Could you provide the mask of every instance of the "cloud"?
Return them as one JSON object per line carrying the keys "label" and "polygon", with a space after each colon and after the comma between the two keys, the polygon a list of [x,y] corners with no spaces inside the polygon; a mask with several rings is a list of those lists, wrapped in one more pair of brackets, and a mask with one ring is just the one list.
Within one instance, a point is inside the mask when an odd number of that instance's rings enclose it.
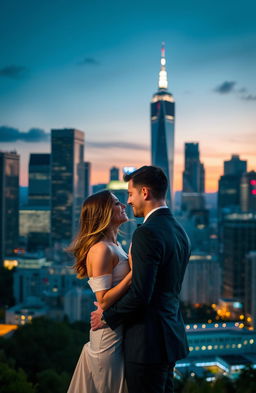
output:
{"label": "cloud", "polygon": [[22,66],[9,65],[0,69],[0,77],[4,77],[12,79],[19,79],[23,78],[26,74],[28,70],[26,67]]}
{"label": "cloud", "polygon": [[79,61],[78,65],[83,66],[90,65],[94,66],[98,66],[100,63],[95,58],[88,57],[84,58],[80,63]]}
{"label": "cloud", "polygon": [[256,95],[251,94],[247,94],[249,95],[243,96],[240,98],[247,101],[256,101]]}
{"label": "cloud", "polygon": [[234,86],[235,88],[236,82],[234,81],[224,81],[223,83],[214,88],[214,91],[220,94],[226,94],[230,93],[234,91]]}
{"label": "cloud", "polygon": [[6,126],[1,126],[0,129],[0,142],[16,142],[20,140],[20,141],[31,142],[39,142],[48,141],[50,136],[50,134],[45,132],[44,130],[36,128],[32,128],[28,131],[27,132],[23,132],[18,129]]}
{"label": "cloud", "polygon": [[86,146],[93,148],[100,149],[111,149],[115,148],[122,149],[136,150],[143,151],[147,151],[149,150],[149,146],[142,144],[133,143],[121,141],[112,141],[104,142],[88,141],[86,144]]}

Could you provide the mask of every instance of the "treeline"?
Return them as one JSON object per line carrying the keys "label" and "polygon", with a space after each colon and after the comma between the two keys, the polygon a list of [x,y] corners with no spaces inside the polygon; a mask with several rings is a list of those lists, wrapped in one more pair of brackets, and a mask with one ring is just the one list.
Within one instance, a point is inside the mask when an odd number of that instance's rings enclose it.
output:
{"label": "treeline", "polygon": [[[84,343],[88,341],[89,326],[83,323],[78,323],[70,324],[67,322],[57,322],[42,318],[32,320],[32,324],[21,327],[9,338],[0,338],[0,393],[66,393],[73,372]],[[222,377],[213,382],[208,382],[203,379],[199,379],[195,377],[188,376],[180,380],[175,380],[175,393],[256,393],[256,370],[249,367],[242,371],[242,372],[237,380],[233,381],[226,377]]]}
{"label": "treeline", "polygon": [[83,346],[88,340],[89,326],[83,323],[79,322],[72,324],[65,322],[58,322],[44,318],[37,318],[31,323],[19,328],[10,338],[0,338],[0,393],[66,393],[68,386],[73,372]]}

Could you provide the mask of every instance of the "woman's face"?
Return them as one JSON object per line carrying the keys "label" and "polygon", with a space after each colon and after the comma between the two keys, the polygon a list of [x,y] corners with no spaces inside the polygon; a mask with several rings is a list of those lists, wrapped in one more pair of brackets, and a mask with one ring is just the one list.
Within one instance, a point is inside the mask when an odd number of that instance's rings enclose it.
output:
{"label": "woman's face", "polygon": [[118,226],[127,221],[128,221],[128,218],[125,211],[126,205],[121,203],[118,199],[114,194],[112,194],[113,200],[112,222],[112,224],[117,225],[119,225]]}

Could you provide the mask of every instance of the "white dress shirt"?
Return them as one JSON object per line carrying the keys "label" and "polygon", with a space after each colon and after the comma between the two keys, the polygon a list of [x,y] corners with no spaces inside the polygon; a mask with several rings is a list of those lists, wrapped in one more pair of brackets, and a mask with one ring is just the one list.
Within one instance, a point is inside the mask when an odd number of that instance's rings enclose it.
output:
{"label": "white dress shirt", "polygon": [[163,206],[160,206],[151,210],[144,218],[143,224],[144,223],[145,223],[149,216],[154,212],[160,209],[164,208],[168,208],[169,207],[165,205],[161,205]]}

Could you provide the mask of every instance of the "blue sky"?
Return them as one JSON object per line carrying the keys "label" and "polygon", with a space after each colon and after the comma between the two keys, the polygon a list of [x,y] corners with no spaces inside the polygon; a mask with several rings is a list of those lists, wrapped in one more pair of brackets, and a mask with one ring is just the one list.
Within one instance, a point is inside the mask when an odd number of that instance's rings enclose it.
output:
{"label": "blue sky", "polygon": [[33,0],[0,2],[0,149],[5,150],[16,149],[21,155],[21,183],[26,184],[26,167],[29,152],[50,151],[49,142],[40,136],[36,142],[16,139],[7,140],[4,127],[11,127],[23,133],[35,128],[49,132],[51,128],[74,127],[85,131],[86,143],[85,159],[92,161],[93,183],[108,181],[108,168],[113,164],[119,166],[131,165],[138,166],[150,162],[149,146],[150,140],[149,102],[157,87],[161,42],[165,40],[169,89],[176,101],[175,170],[175,188],[180,189],[183,164],[183,144],[188,141],[200,141],[201,157],[206,166],[207,190],[212,191],[217,188],[217,180],[222,171],[223,160],[235,152],[248,161],[249,169],[256,169],[256,26],[255,22],[256,2],[246,0],[242,2],[222,1],[130,1],[45,0],[41,2]]}

